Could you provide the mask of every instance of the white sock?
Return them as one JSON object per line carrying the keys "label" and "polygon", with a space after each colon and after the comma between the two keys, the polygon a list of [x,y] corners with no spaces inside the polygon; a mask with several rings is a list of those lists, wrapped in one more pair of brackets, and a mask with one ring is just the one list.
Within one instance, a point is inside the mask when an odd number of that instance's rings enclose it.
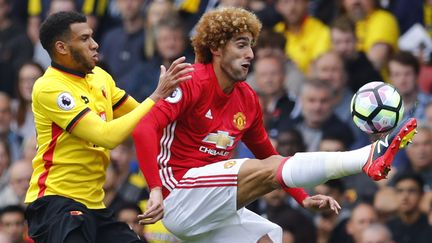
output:
{"label": "white sock", "polygon": [[371,144],[356,150],[344,152],[319,152],[297,153],[286,161],[282,169],[282,178],[287,187],[310,187],[318,185],[332,179],[334,179],[362,172],[362,168],[367,161],[371,148]]}

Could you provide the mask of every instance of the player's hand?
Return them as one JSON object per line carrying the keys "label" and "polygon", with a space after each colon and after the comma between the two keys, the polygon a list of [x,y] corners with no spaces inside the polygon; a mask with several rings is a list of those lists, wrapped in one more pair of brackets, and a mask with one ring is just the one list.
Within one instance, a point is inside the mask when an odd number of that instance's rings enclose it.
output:
{"label": "player's hand", "polygon": [[158,86],[157,87],[150,97],[152,100],[156,102],[160,99],[166,98],[166,97],[170,96],[175,89],[178,85],[180,83],[187,80],[192,79],[192,75],[186,75],[194,70],[190,63],[185,63],[185,57],[180,57],[174,61],[167,70],[165,66],[161,65],[161,69]]}
{"label": "player's hand", "polygon": [[338,213],[341,208],[337,201],[334,199],[332,197],[318,194],[319,195],[310,196],[303,200],[303,206],[308,209],[320,211],[324,211],[329,210],[334,211],[337,215]]}
{"label": "player's hand", "polygon": [[161,188],[155,188],[151,190],[146,210],[143,214],[139,215],[138,214],[139,224],[144,225],[149,224],[153,224],[160,220],[163,217],[164,213],[163,202],[163,198]]}

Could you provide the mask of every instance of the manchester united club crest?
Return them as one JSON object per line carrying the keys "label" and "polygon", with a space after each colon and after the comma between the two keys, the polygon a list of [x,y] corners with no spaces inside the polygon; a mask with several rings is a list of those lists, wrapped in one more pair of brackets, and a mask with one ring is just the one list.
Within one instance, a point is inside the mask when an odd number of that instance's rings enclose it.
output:
{"label": "manchester united club crest", "polygon": [[227,169],[232,168],[236,163],[236,161],[229,161],[224,163],[224,168]]}
{"label": "manchester united club crest", "polygon": [[239,112],[235,114],[233,118],[233,122],[237,129],[242,130],[245,128],[246,124],[246,119],[245,115],[241,112]]}

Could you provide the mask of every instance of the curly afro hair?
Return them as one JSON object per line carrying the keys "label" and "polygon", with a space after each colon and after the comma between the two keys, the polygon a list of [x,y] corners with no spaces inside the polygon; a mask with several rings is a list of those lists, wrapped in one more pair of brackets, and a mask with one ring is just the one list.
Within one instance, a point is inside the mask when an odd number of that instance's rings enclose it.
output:
{"label": "curly afro hair", "polygon": [[201,63],[210,63],[212,60],[212,56],[211,49],[216,49],[225,46],[228,41],[233,37],[239,34],[246,33],[251,33],[254,40],[257,40],[262,26],[262,24],[254,14],[246,10],[239,8],[229,7],[210,11],[204,14],[201,18],[196,27],[196,35],[192,39],[192,45],[194,49],[196,57],[196,62]]}

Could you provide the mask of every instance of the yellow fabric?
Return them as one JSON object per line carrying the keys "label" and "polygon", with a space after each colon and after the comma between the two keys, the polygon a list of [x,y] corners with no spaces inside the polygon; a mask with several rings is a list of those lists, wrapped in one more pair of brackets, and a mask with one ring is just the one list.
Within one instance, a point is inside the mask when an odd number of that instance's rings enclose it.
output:
{"label": "yellow fabric", "polygon": [[158,223],[146,225],[144,229],[144,233],[146,240],[150,243],[174,243],[179,242],[165,227],[161,221],[156,222]]}
{"label": "yellow fabric", "polygon": [[310,63],[320,55],[329,50],[331,45],[330,38],[330,32],[328,27],[317,19],[313,17],[306,17],[299,32],[287,30],[285,25],[282,21],[276,25],[274,29],[279,33],[283,33],[287,41],[286,43],[285,50],[286,55],[294,61],[300,70],[307,74],[309,69]]}
{"label": "yellow fabric", "polygon": [[423,7],[424,13],[424,25],[426,28],[430,36],[432,37],[432,5],[424,4],[424,9]]}
{"label": "yellow fabric", "polygon": [[198,12],[200,4],[200,0],[183,0],[180,4],[179,9],[182,11],[193,14]]}
{"label": "yellow fabric", "polygon": [[379,43],[385,43],[391,46],[395,52],[398,49],[399,27],[396,20],[394,16],[388,12],[383,10],[376,10],[366,18],[356,23],[356,35],[358,40],[357,44],[358,49],[362,51],[367,52],[372,48],[374,44]]}
{"label": "yellow fabric", "polygon": [[93,11],[95,3],[96,0],[85,0],[83,1],[82,12],[83,14],[88,15],[93,13]]}
{"label": "yellow fabric", "polygon": [[41,0],[28,0],[27,10],[30,17],[31,16],[37,16],[41,14],[42,9],[42,5]]}
{"label": "yellow fabric", "polygon": [[96,10],[96,15],[99,16],[104,16],[105,14],[105,12],[108,7],[108,0],[99,0],[98,3]]}
{"label": "yellow fabric", "polygon": [[[156,222],[158,223],[146,225],[144,228],[144,233],[146,240],[150,243],[177,243],[181,242],[177,240],[166,228],[161,221]],[[147,207],[147,200],[141,200],[138,205],[144,213]]]}
{"label": "yellow fabric", "polygon": [[[127,97],[124,91],[116,87],[114,82],[110,75],[103,70],[97,67],[84,78],[65,73],[49,66],[45,74],[34,84],[32,96],[33,102],[32,107],[35,119],[38,147],[37,154],[33,160],[33,173],[25,201],[29,203],[44,195],[61,195],[75,200],[84,204],[89,208],[104,208],[103,200],[104,194],[102,187],[105,180],[105,171],[109,161],[109,147],[115,147],[129,134],[142,117],[155,103],[149,99],[134,108],[133,104],[137,104],[132,97]],[[125,114],[127,110],[122,107],[130,99],[128,107],[130,112],[119,118],[114,120],[113,107],[123,108]]]}

